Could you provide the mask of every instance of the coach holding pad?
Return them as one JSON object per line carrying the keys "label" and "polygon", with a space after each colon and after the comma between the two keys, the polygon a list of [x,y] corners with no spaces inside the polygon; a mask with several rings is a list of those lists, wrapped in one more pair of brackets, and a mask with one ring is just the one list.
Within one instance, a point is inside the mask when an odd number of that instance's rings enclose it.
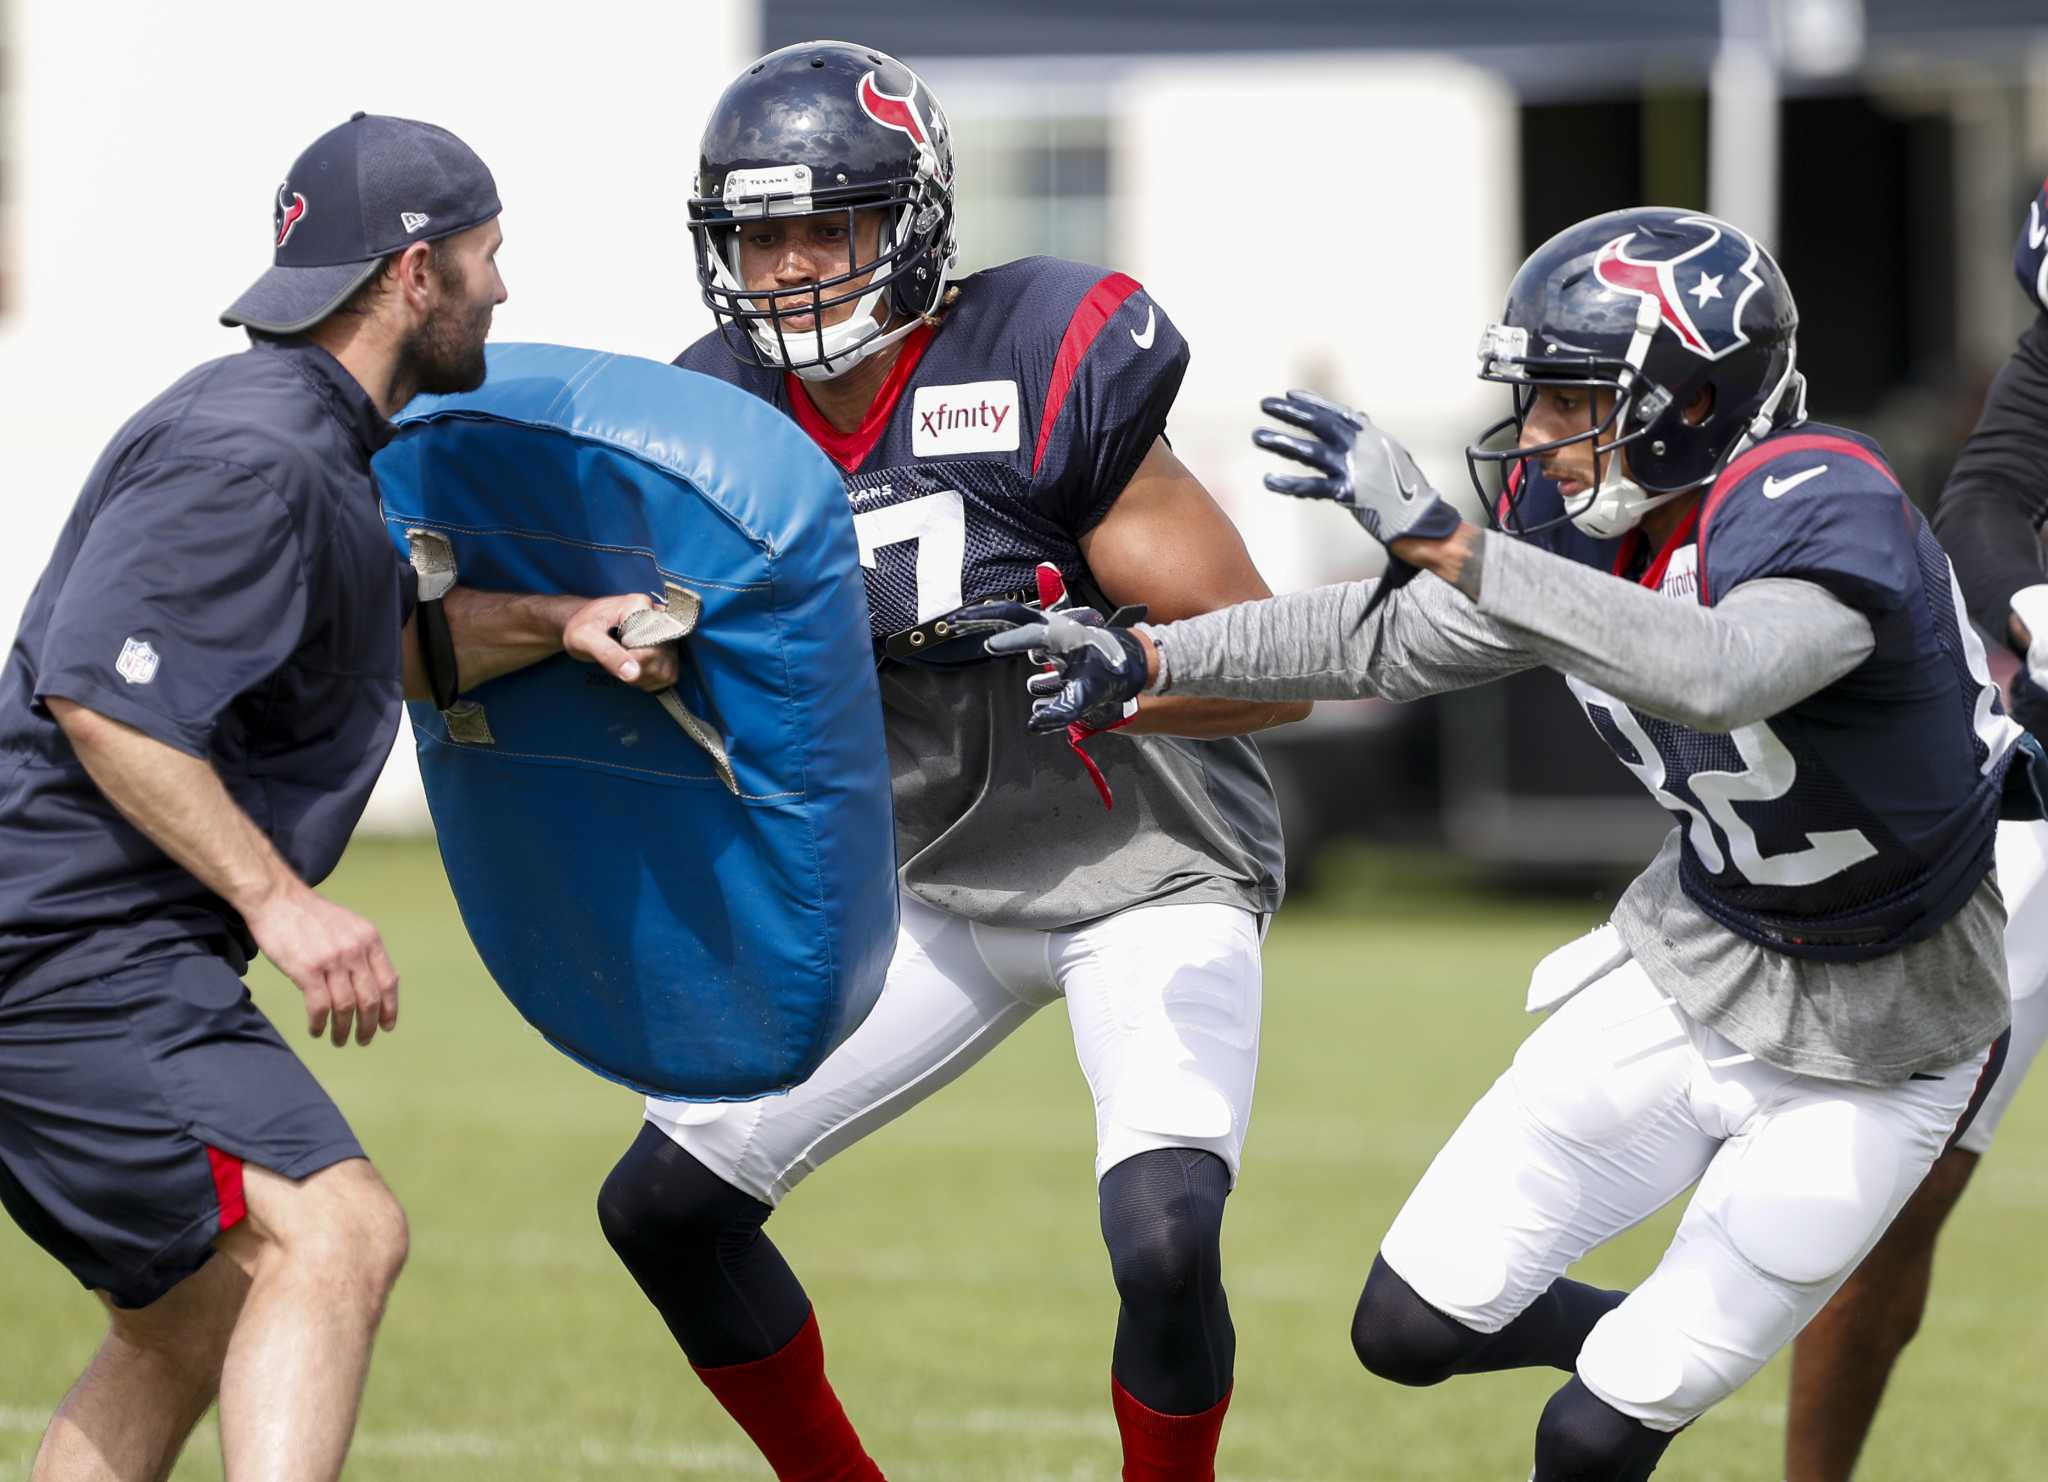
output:
{"label": "coach holding pad", "polygon": [[356,114],[301,154],[275,201],[275,265],[221,317],[251,331],[251,348],[193,370],[129,421],[96,464],[31,599],[0,683],[0,1199],[19,1225],[106,1302],[110,1332],[44,1435],[33,1479],[161,1479],[216,1395],[228,1482],[327,1482],[341,1470],[381,1309],[407,1252],[405,1218],[331,1101],[251,1000],[239,976],[260,949],[304,993],[310,1030],[363,1044],[397,1022],[397,978],[373,925],[312,891],[340,856],[392,743],[403,695],[449,703],[456,690],[566,650],[646,689],[674,682],[672,652],[627,653],[608,632],[647,597],[539,597],[454,591],[425,604],[383,526],[369,459],[393,434],[387,418],[416,393],[475,389],[494,306],[507,296],[495,265],[500,201],[484,163],[449,132],[417,122]]}

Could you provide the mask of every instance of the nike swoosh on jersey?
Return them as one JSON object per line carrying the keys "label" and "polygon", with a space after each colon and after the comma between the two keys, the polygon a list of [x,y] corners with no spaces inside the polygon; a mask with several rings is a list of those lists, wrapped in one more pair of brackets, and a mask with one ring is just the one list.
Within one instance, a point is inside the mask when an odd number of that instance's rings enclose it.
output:
{"label": "nike swoosh on jersey", "polygon": [[1829,465],[1818,465],[1782,479],[1775,476],[1767,476],[1762,487],[1765,498],[1776,500],[1800,485],[1826,471]]}
{"label": "nike swoosh on jersey", "polygon": [[1156,308],[1148,304],[1146,321],[1143,331],[1129,331],[1133,342],[1140,350],[1147,350],[1152,347],[1156,333]]}
{"label": "nike swoosh on jersey", "polygon": [[2039,249],[2048,238],[2048,226],[2044,226],[2041,218],[2040,205],[2038,200],[2029,205],[2030,217],[2027,236],[2030,248]]}

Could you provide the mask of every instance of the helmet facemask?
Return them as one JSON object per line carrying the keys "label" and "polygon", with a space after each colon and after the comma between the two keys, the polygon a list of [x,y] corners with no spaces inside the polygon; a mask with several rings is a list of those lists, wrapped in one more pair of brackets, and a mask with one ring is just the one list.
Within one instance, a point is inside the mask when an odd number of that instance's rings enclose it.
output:
{"label": "helmet facemask", "polygon": [[[1569,521],[1595,539],[1613,539],[1634,528],[1646,514],[1698,485],[1691,479],[1674,487],[1649,484],[1632,476],[1625,455],[1649,436],[1666,434],[1672,421],[1684,426],[1673,394],[1643,374],[1640,355],[1656,325],[1655,305],[1645,305],[1628,358],[1611,360],[1553,343],[1542,357],[1530,354],[1529,331],[1516,325],[1490,325],[1479,344],[1479,378],[1511,387],[1512,413],[1487,427],[1465,453],[1473,485],[1503,531],[1519,536],[1533,535]],[[1596,478],[1588,488],[1564,498],[1562,515],[1537,523],[1526,522],[1519,508],[1530,477],[1527,464],[1578,444],[1591,444]],[[1581,388],[1587,392],[1587,429],[1526,447],[1520,444],[1537,394],[1542,388]],[[1482,465],[1502,468],[1498,491],[1488,489]],[[1515,442],[1505,449],[1486,446],[1510,432]],[[1603,412],[1602,392],[1610,398]]]}
{"label": "helmet facemask", "polygon": [[[1805,419],[1805,382],[1795,369],[1797,353],[1788,337],[1774,379],[1751,401],[1719,405],[1727,390],[1706,363],[1679,385],[1662,385],[1644,369],[1662,317],[1656,301],[1645,298],[1638,303],[1632,338],[1622,358],[1604,357],[1552,340],[1541,357],[1530,353],[1530,331],[1512,323],[1490,326],[1479,345],[1480,378],[1513,387],[1513,412],[1485,429],[1467,451],[1468,470],[1475,488],[1505,532],[1527,536],[1570,522],[1595,539],[1614,539],[1635,528],[1647,513],[1710,482],[1735,458],[1780,426]],[[1596,480],[1590,488],[1565,498],[1563,514],[1535,524],[1521,518],[1520,503],[1527,484],[1526,462],[1587,441],[1592,445]],[[1546,386],[1576,386],[1589,391],[1588,430],[1523,448],[1520,444],[1537,391]],[[1481,465],[1522,468],[1520,478],[1504,471],[1497,492],[1488,488]],[[1703,391],[1713,395],[1703,418],[1695,423],[1686,413]],[[1487,446],[1511,431],[1515,443],[1505,449]],[[1600,405],[1602,391],[1612,396],[1604,413]]]}
{"label": "helmet facemask", "polygon": [[[814,191],[808,165],[728,172],[722,197],[692,199],[690,213],[702,292],[729,345],[741,358],[818,382],[839,377],[872,354],[900,340],[937,309],[956,257],[949,200],[935,187],[927,160],[920,159],[917,174],[852,189]],[[748,289],[741,268],[742,236],[751,221],[813,217],[830,214],[844,217],[849,268],[795,288]],[[882,215],[873,257],[858,261],[861,217],[871,211]],[[827,315],[850,304],[852,311],[836,323],[826,324]],[[809,316],[811,323],[803,328],[788,328],[787,319]]]}

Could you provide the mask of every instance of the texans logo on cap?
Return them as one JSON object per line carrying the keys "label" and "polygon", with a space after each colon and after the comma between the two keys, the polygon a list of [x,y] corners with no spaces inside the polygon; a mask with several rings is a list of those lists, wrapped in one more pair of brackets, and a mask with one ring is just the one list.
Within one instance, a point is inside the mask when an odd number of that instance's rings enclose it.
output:
{"label": "texans logo on cap", "polygon": [[306,215],[307,205],[304,195],[290,191],[288,182],[279,186],[274,215],[276,231],[275,247],[280,248],[284,246],[298,223]]}
{"label": "texans logo on cap", "polygon": [[[1686,348],[1708,360],[1718,360],[1749,341],[1740,323],[1743,306],[1763,284],[1754,269],[1760,250],[1756,243],[1731,226],[1702,215],[1678,219],[1677,225],[1702,230],[1704,238],[1668,257],[1642,257],[1628,250],[1639,234],[1633,231],[1606,244],[1595,259],[1595,276],[1607,287],[1656,302],[1661,320]],[[1668,250],[1669,242],[1653,237],[1651,250]]]}

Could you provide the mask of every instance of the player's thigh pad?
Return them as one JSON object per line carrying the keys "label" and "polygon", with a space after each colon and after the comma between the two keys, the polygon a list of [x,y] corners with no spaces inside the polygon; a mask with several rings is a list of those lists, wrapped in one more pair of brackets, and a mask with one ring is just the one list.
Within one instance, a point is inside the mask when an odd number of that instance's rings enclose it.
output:
{"label": "player's thigh pad", "polygon": [[[1982,1054],[1934,1079],[1876,1088],[1795,1076],[1754,1064],[1719,1076],[1700,1092],[1734,1120],[1656,1271],[1592,1330],[1577,1370],[1589,1388],[1620,1411],[1664,1431],[1684,1425],[1747,1381],[1820,1309],[1881,1235],[1938,1155],[1971,1095],[1984,1058]],[[1739,1110],[1750,1090],[1758,1091],[1753,1109]]]}
{"label": "player's thigh pad", "polygon": [[1386,1262],[1434,1308],[1480,1332],[1498,1332],[1585,1252],[1672,1200],[1698,1177],[1716,1146],[1693,1115],[1688,1088],[1700,1064],[1685,1019],[1632,960],[1611,971],[1573,996],[1524,1042],[1511,1066],[1478,1102],[1424,1174],[1381,1245]]}
{"label": "player's thigh pad", "polygon": [[239,976],[218,956],[196,953],[141,962],[102,978],[0,1001],[0,1200],[21,1226],[87,1286],[107,1290],[121,1307],[147,1306],[209,1259],[213,1238],[242,1217],[241,1168],[245,1161],[295,1179],[364,1153],[336,1106],[254,1003]]}
{"label": "player's thigh pad", "polygon": [[2008,911],[2005,945],[2013,1006],[2012,1036],[2004,1065],[1972,1122],[1955,1145],[1980,1155],[1989,1149],[1997,1129],[2048,1037],[2048,822],[2007,822],[1999,824],[1996,841],[1997,878]]}
{"label": "player's thigh pad", "polygon": [[1218,903],[1135,907],[1073,931],[1052,934],[1054,970],[1066,998],[1078,1059],[1093,1094],[1097,1128],[1096,1176],[1140,1152],[1167,1147],[1201,1148],[1221,1158],[1235,1182],[1250,1116],[1258,1056],[1262,989],[1260,919],[1249,910]]}
{"label": "player's thigh pad", "polygon": [[811,1171],[948,1084],[1056,995],[1045,957],[1046,933],[1008,933],[1037,940],[1039,970],[997,977],[976,943],[980,929],[965,918],[939,911],[906,892],[902,897],[898,940],[882,993],[866,1021],[798,1087],[753,1101],[709,1104],[648,1099],[646,1117],[705,1167],[749,1194],[774,1206]]}

